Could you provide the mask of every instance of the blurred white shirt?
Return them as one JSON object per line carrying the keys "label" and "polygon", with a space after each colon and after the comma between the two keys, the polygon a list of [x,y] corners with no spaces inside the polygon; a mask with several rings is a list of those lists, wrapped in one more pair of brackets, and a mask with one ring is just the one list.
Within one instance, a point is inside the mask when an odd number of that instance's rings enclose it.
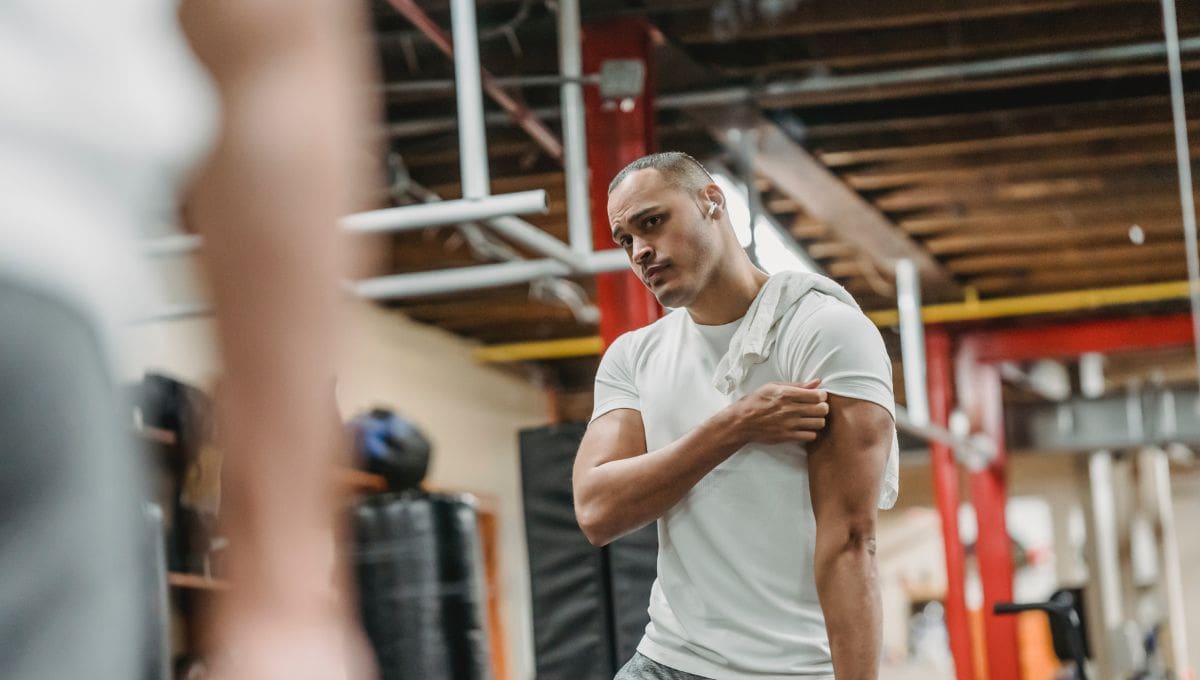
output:
{"label": "blurred white shirt", "polygon": [[189,48],[179,26],[176,0],[107,0],[98,3],[69,0],[5,0],[0,3],[0,280],[40,289],[72,302],[95,320],[110,344],[128,321],[144,310],[157,296],[136,243],[156,225],[175,224],[180,187],[208,146],[216,128],[218,111],[214,90]]}

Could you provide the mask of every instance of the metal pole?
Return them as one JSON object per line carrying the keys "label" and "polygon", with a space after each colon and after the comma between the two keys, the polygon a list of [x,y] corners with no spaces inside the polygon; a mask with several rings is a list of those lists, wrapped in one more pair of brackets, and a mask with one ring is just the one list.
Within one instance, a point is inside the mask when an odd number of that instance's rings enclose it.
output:
{"label": "metal pole", "polygon": [[1162,592],[1165,602],[1169,632],[1171,662],[1169,666],[1175,677],[1187,677],[1190,672],[1183,579],[1181,573],[1181,564],[1171,489],[1169,461],[1166,453],[1160,449],[1145,451],[1139,461],[1145,475],[1150,477],[1153,491],[1162,569]]}
{"label": "metal pole", "polygon": [[1185,240],[1187,271],[1191,287],[1189,296],[1193,322],[1193,351],[1196,362],[1198,383],[1200,383],[1200,254],[1197,250],[1197,226],[1193,192],[1186,112],[1182,79],[1181,52],[1174,0],[1162,0],[1163,18],[1170,85],[1178,179]]}
{"label": "metal pole", "polygon": [[906,408],[909,417],[915,425],[921,426],[930,424],[929,404],[927,390],[924,326],[921,316],[921,295],[919,273],[910,259],[899,259],[896,264],[896,283],[900,328],[902,367],[905,382]]}
{"label": "metal pole", "polygon": [[141,244],[142,254],[152,257],[161,257],[186,254],[196,251],[200,248],[203,239],[197,234],[176,234],[168,236],[148,239]]}
{"label": "metal pole", "polygon": [[[481,69],[480,74],[483,86],[493,100],[552,158],[561,161],[563,155],[562,144],[557,138],[528,107],[518,101],[500,86],[496,84],[488,72]],[[417,4],[415,0],[388,0],[391,5],[411,22],[423,33],[448,57],[455,60],[455,49],[445,31],[430,18]]]}
{"label": "metal pole", "polygon": [[480,198],[490,194],[487,145],[483,115],[484,109],[480,71],[479,50],[474,0],[451,0],[451,13],[458,122],[461,183],[464,198]]}
{"label": "metal pole", "polygon": [[590,213],[588,166],[583,95],[580,13],[578,0],[560,0],[558,8],[559,57],[562,78],[561,97],[565,176],[569,242],[572,250],[581,254],[591,253],[593,249]]}
{"label": "metal pole", "polygon": [[[460,199],[404,206],[357,213],[346,216],[339,221],[342,228],[352,233],[376,233],[406,231],[442,225],[466,222],[485,221],[510,238],[544,254],[575,263],[578,257],[552,236],[532,225],[510,216],[516,214],[547,213],[547,199],[544,189],[489,196],[478,199]],[[202,245],[201,237],[197,235],[174,235],[146,240],[141,247],[144,254],[151,256],[181,255],[195,251]]]}
{"label": "metal pole", "polygon": [[[360,281],[353,284],[354,294],[366,299],[395,299],[516,285],[547,277],[562,277],[580,274],[566,265],[553,259],[538,259],[461,267],[380,277]],[[629,267],[624,251],[614,250],[604,254],[598,253],[587,260],[585,273],[599,273],[625,270]]]}
{"label": "metal pole", "polygon": [[547,209],[546,196],[544,189],[476,198],[444,201],[376,210],[353,214],[340,219],[340,225],[348,231],[359,233],[374,233],[413,230],[441,224],[450,224],[487,220],[506,215],[532,213],[545,213]]}

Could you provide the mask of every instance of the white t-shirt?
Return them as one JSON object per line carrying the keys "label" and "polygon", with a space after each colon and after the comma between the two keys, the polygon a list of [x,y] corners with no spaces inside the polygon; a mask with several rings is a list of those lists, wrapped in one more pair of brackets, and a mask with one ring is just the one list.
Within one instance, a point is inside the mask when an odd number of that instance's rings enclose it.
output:
{"label": "white t-shirt", "polygon": [[131,318],[145,312],[158,293],[136,243],[157,226],[175,223],[180,185],[208,147],[217,127],[218,107],[213,86],[191,52],[178,23],[178,0],[106,0],[100,3],[71,0],[5,0],[0,3],[0,277],[4,282],[45,291],[72,305],[94,321],[111,347]]}
{"label": "white t-shirt", "polygon": [[[681,671],[722,680],[766,680],[803,677],[832,678],[832,660],[813,573],[815,522],[811,504],[804,446],[749,444],[714,469],[658,521],[659,548],[656,578],[649,601],[650,622],[638,650],[649,658]],[[685,310],[678,310],[653,324],[619,337],[604,355],[596,379],[593,419],[618,408],[640,411],[649,451],[671,444],[741,396],[769,382],[801,383],[821,377],[823,389],[835,394],[877,403],[895,415],[890,361],[877,328],[860,311],[828,295],[810,291],[779,321],[777,346],[766,362],[755,366],[738,392],[724,396],[712,384],[713,373],[741,320],[717,327],[697,325]]]}

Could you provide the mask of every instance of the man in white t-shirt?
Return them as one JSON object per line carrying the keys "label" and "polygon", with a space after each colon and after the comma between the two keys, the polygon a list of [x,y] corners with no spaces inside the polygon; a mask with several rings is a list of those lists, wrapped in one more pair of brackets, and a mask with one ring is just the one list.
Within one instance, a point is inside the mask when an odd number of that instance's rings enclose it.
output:
{"label": "man in white t-shirt", "polygon": [[614,240],[628,252],[632,268],[663,305],[676,310],[654,324],[619,337],[607,351],[596,376],[595,411],[576,458],[573,483],[577,518],[589,541],[600,546],[656,520],[659,534],[658,576],[649,598],[650,621],[636,655],[618,674],[618,680],[715,678],[721,680],[802,678],[875,679],[879,671],[882,624],[873,545],[877,508],[894,500],[894,477],[885,475],[894,449],[895,424],[890,362],[878,331],[837,284],[828,282],[783,303],[772,331],[774,344],[765,360],[751,364],[729,395],[714,385],[714,375],[769,278],[752,264],[735,237],[722,192],[699,163],[683,153],[669,152],[640,159],[619,173],[610,186],[608,212]]}

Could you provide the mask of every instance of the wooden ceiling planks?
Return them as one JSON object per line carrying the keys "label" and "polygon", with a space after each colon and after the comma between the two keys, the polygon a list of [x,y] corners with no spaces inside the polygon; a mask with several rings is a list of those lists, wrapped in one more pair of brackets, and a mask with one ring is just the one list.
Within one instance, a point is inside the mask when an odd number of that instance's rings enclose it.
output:
{"label": "wooden ceiling planks", "polygon": [[[954,280],[988,297],[1178,278],[1183,260],[1163,59],[1155,59],[927,83],[914,83],[771,98],[772,115],[789,134],[899,230],[928,251]],[[644,12],[668,36],[688,43],[692,57],[739,83],[768,82],[790,68],[803,74],[885,70],[910,64],[943,63],[1156,40],[1156,2],[1116,0],[910,0],[864,0],[865,4],[809,0],[785,17],[714,33],[712,0],[648,0],[643,10],[586,4],[585,15]],[[418,319],[488,343],[587,335],[596,329],[574,321],[569,309],[530,300],[525,286],[390,303]],[[772,183],[762,187],[764,204],[825,268],[871,308],[894,306],[886,275],[865,264],[861,247],[845,241],[845,231],[809,214],[795,197]],[[566,232],[561,171],[537,158],[537,150],[508,124],[493,124],[489,130],[494,193],[544,187],[549,192],[551,213],[525,219],[564,239]],[[457,196],[457,151],[452,129],[430,136],[392,139],[414,177],[448,199]],[[524,59],[501,41],[484,45],[484,62],[499,75],[552,73],[555,45],[547,14],[516,30]],[[477,261],[451,228],[394,237],[393,267],[402,272],[463,265]],[[714,150],[702,127],[679,111],[659,111],[660,146],[704,154]],[[403,79],[445,78],[449,70],[419,47],[416,72],[404,63],[393,36],[387,40],[385,73]],[[445,112],[452,101],[450,92],[425,97],[405,97],[390,109],[396,123]],[[489,0],[480,23],[494,23],[516,12],[518,0]],[[555,88],[516,89],[528,102],[552,107]],[[1184,34],[1200,29],[1200,7],[1180,7]],[[1188,90],[1200,80],[1200,58],[1184,56]],[[769,62],[769,45],[792,44],[792,55]],[[446,0],[421,0],[444,24]],[[677,87],[676,74],[662,73],[660,87]],[[1131,242],[1130,226],[1141,226],[1144,244]],[[1200,95],[1190,95],[1187,109],[1196,119]],[[403,23],[391,22],[383,32],[407,31]]]}

